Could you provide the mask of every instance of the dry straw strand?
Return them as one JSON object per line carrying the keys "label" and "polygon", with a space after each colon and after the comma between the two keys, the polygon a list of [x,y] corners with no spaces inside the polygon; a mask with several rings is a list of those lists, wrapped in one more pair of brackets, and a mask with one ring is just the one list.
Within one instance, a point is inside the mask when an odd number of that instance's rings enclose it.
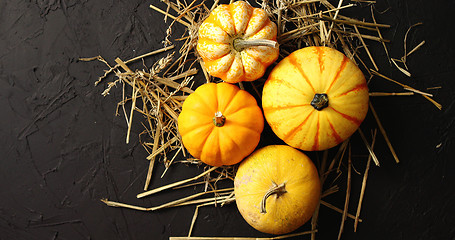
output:
{"label": "dry straw strand", "polygon": [[[367,180],[371,163],[372,158],[371,155],[369,155],[367,161],[366,167],[364,172],[363,177],[360,195],[359,199],[356,213],[355,217],[354,228],[354,232],[358,231],[357,230],[358,223],[360,222],[360,214],[363,201],[366,188]],[[376,140],[376,135],[377,131],[375,128],[372,139],[371,148],[374,149],[375,142]]]}

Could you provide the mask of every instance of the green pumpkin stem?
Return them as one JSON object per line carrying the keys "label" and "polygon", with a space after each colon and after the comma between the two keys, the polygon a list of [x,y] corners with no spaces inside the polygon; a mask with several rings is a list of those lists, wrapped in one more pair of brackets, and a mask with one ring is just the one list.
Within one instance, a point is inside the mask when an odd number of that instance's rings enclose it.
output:
{"label": "green pumpkin stem", "polygon": [[329,106],[329,100],[327,94],[323,93],[319,94],[320,93],[316,93],[314,96],[313,101],[312,99],[311,104],[315,109],[319,111]]}
{"label": "green pumpkin stem", "polygon": [[274,186],[267,191],[262,199],[261,204],[261,213],[265,214],[266,213],[266,201],[271,195],[276,194],[279,196],[287,192],[285,187],[285,183],[278,185],[277,184],[273,182],[273,184]]}
{"label": "green pumpkin stem", "polygon": [[224,115],[219,111],[218,110],[215,114],[215,116],[213,118],[213,122],[216,127],[222,127],[225,123],[226,119]]}

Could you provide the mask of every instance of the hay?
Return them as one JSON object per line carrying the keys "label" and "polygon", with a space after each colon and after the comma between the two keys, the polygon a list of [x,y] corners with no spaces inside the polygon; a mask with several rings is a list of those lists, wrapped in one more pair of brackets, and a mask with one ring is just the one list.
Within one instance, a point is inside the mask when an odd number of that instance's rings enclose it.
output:
{"label": "hay", "polygon": [[[200,161],[188,155],[182,143],[177,126],[177,119],[186,96],[195,90],[194,76],[201,70],[207,82],[219,81],[208,74],[195,50],[197,42],[197,30],[202,22],[220,2],[216,0],[212,6],[207,6],[205,1],[195,0],[190,2],[182,1],[160,0],[167,6],[165,10],[150,4],[150,9],[162,15],[165,23],[171,19],[163,41],[165,47],[126,61],[116,58],[116,65],[112,66],[100,56],[80,59],[84,61],[98,60],[109,68],[95,82],[96,86],[111,74],[115,74],[116,79],[108,83],[102,96],[107,96],[114,86],[123,84],[123,99],[118,105],[123,111],[128,129],[126,135],[126,143],[130,140],[131,129],[134,114],[140,113],[146,120],[142,123],[144,130],[140,135],[141,143],[148,154],[149,167],[143,193],[139,193],[136,197],[141,198],[167,190],[176,191],[181,188],[197,185],[204,185],[204,191],[155,207],[140,207],[102,199],[109,206],[127,208],[142,211],[154,211],[167,207],[174,207],[192,204],[196,206],[188,236],[181,239],[191,239],[192,229],[196,222],[199,208],[203,206],[221,206],[236,200],[232,188],[218,189],[217,183],[224,180],[233,182],[236,167],[206,168],[204,172],[194,177],[149,190],[151,178],[156,159],[161,159],[166,167],[161,177],[170,169],[171,165],[180,163],[202,165]],[[422,23],[411,26],[405,34],[404,43],[404,52],[402,58],[390,58],[387,46],[389,39],[384,39],[381,31],[390,27],[390,25],[377,22],[373,12],[374,1],[359,0],[351,1],[357,4],[344,4],[342,0],[335,6],[326,0],[257,0],[249,2],[263,8],[269,15],[270,19],[276,23],[278,28],[278,41],[280,45],[280,55],[278,61],[297,49],[308,46],[329,46],[340,50],[362,68],[368,80],[386,80],[402,86],[404,92],[370,92],[370,97],[388,97],[421,95],[441,110],[441,105],[432,99],[432,95],[392,79],[382,74],[368,46],[374,43],[382,45],[389,62],[408,77],[412,76],[406,64],[409,56],[424,45],[425,40],[407,52],[407,37],[411,29]],[[358,227],[371,159],[379,167],[379,160],[373,151],[376,138],[376,131],[370,144],[360,128],[359,134],[369,154],[366,161],[367,165],[363,177],[362,186],[355,215],[348,213],[348,206],[350,201],[352,165],[351,160],[351,144],[349,139],[330,151],[337,151],[334,158],[328,163],[328,151],[324,151],[319,171],[324,188],[320,203],[311,220],[311,227],[309,231],[266,239],[278,239],[310,233],[312,239],[316,238],[320,204],[342,214],[338,238],[340,240],[347,218],[354,220],[354,232]],[[132,70],[127,64],[174,49],[171,37],[175,23],[185,28],[185,34],[174,41],[181,43],[181,48],[160,59],[150,69]],[[327,196],[338,192],[339,188],[334,182],[344,173],[341,169],[343,161],[347,162],[347,185],[344,209],[340,209],[322,199]],[[358,4],[371,4],[371,21],[344,16],[343,9],[356,8]],[[379,129],[397,164],[399,159],[376,112],[370,102],[370,108]],[[264,81],[260,79],[250,83],[256,94],[260,97],[260,88]],[[330,184],[326,182],[328,175],[336,175]],[[208,198],[198,198],[209,193],[215,196]],[[127,112],[125,103],[131,103],[131,108]],[[344,157],[347,150],[349,155],[346,161]],[[196,239],[221,239],[215,237]],[[126,87],[131,95],[126,96]],[[168,153],[174,154],[169,160]],[[238,84],[243,90],[244,84]],[[181,238],[171,237],[176,240]]]}

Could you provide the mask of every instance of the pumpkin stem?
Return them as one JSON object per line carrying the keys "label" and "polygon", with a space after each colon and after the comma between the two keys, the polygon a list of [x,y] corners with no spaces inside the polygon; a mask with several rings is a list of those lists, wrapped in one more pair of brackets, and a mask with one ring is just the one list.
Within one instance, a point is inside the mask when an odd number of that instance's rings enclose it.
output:
{"label": "pumpkin stem", "polygon": [[329,106],[329,100],[327,94],[323,93],[321,94],[317,93],[316,95],[315,93],[313,100],[311,101],[311,105],[317,110],[319,111]]}
{"label": "pumpkin stem", "polygon": [[273,182],[273,184],[274,186],[267,191],[262,199],[261,204],[261,213],[266,213],[266,202],[267,198],[274,194],[277,194],[278,196],[278,197],[282,194],[286,193],[285,183],[278,185],[277,184]]}
{"label": "pumpkin stem", "polygon": [[239,52],[245,49],[245,48],[259,46],[266,46],[276,48],[278,47],[278,43],[276,41],[265,39],[253,39],[245,40],[247,39],[236,38],[235,40],[234,38],[233,45],[234,49]]}
{"label": "pumpkin stem", "polygon": [[213,118],[213,122],[216,127],[222,127],[225,123],[226,119],[224,115],[219,111],[218,110],[215,114],[215,116]]}

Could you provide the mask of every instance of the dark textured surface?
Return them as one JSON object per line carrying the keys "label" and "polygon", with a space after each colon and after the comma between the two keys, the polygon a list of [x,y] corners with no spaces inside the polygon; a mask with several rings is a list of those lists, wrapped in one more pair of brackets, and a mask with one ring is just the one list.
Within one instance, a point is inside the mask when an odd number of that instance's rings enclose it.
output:
{"label": "dark textured surface", "polygon": [[[104,86],[93,87],[93,83],[103,72],[103,64],[78,62],[78,58],[100,55],[112,63],[116,56],[127,59],[161,47],[166,27],[160,14],[148,8],[150,2],[162,6],[156,1],[134,0],[129,1],[103,0],[1,0],[0,5],[0,103],[3,107],[0,122],[0,239],[166,239],[170,236],[183,236],[187,234],[195,207],[185,207],[149,213],[108,207],[99,201],[104,198],[145,206],[153,206],[193,192],[165,193],[139,201],[135,196],[141,192],[147,170],[146,153],[138,142],[137,135],[142,129],[138,120],[133,129],[131,144],[125,144],[126,125],[123,116],[115,116],[116,103],[121,99],[121,88],[115,88],[107,98],[101,96]],[[382,165],[371,169],[358,232],[353,234],[353,221],[346,220],[344,239],[455,239],[454,144],[454,93],[455,54],[452,22],[455,5],[452,1],[436,1],[386,0],[377,3],[378,22],[392,24],[391,28],[383,32],[385,38],[393,40],[389,45],[391,57],[400,58],[403,53],[403,38],[408,27],[418,22],[424,24],[413,29],[408,36],[408,49],[425,39],[426,45],[408,58],[408,65],[413,77],[409,79],[389,65],[379,44],[371,42],[371,50],[378,60],[381,72],[401,82],[425,91],[429,87],[442,86],[441,90],[428,90],[443,106],[441,112],[420,96],[393,98],[373,98],[373,103],[401,160],[401,164],[395,164],[383,140],[379,138],[376,152]],[[266,236],[248,227],[232,204],[221,208],[201,207],[193,236]],[[336,239],[341,215],[321,206],[318,239]],[[198,174],[202,169],[177,164],[162,180],[156,173],[152,184],[158,186]],[[400,91],[399,87],[375,77],[370,86],[373,91]],[[361,177],[354,173],[350,211],[355,212]],[[341,192],[326,200],[341,208],[344,203],[344,187],[342,178],[340,182]],[[354,158],[354,167],[360,171],[364,169],[365,155]],[[369,7],[349,12],[369,16]],[[368,120],[362,127],[368,134],[373,122]],[[154,172],[161,173],[164,168],[159,164]],[[175,29],[174,35],[179,36],[179,29]],[[272,142],[264,139],[262,145]]]}

